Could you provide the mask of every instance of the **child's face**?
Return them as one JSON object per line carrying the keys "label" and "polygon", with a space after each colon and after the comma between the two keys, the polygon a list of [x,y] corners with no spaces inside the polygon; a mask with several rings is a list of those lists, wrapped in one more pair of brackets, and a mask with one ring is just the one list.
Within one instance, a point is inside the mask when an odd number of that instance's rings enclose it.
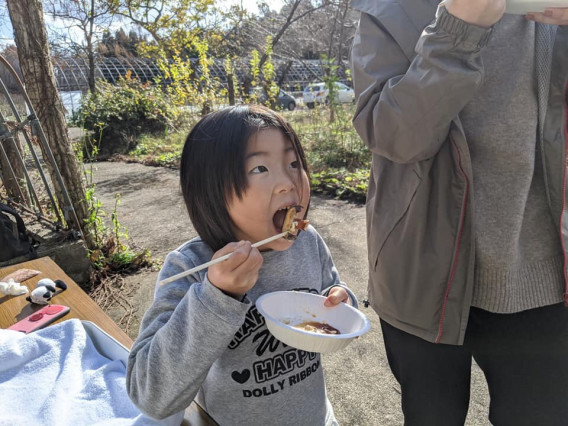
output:
{"label": "child's face", "polygon": [[[238,240],[247,240],[253,243],[282,232],[281,227],[274,223],[274,217],[277,211],[295,205],[302,205],[302,210],[295,216],[300,219],[304,217],[310,195],[308,177],[294,151],[292,144],[279,129],[270,128],[259,132],[248,141],[245,163],[245,171],[247,178],[248,186],[241,199],[233,195],[228,207],[229,214],[236,228],[234,232]],[[260,249],[286,250],[294,243],[282,238],[261,247]]]}

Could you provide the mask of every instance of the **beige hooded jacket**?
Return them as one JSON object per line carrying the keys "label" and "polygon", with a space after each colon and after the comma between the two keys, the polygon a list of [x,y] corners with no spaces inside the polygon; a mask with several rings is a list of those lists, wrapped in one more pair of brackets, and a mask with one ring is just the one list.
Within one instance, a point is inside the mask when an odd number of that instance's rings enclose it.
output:
{"label": "beige hooded jacket", "polygon": [[[490,39],[492,30],[470,25],[452,16],[434,0],[352,0],[352,6],[362,12],[351,55],[352,72],[357,102],[354,126],[373,154],[372,167],[367,200],[367,220],[369,275],[369,301],[380,317],[395,327],[432,342],[458,345],[463,343],[472,298],[474,262],[472,171],[468,145],[458,114],[475,94],[483,80],[483,66],[480,53]],[[561,235],[565,256],[568,245],[568,213],[565,205],[567,156],[566,141],[566,85],[568,77],[568,28],[536,24],[536,70],[539,110],[539,144],[542,154],[547,194],[551,213]]]}

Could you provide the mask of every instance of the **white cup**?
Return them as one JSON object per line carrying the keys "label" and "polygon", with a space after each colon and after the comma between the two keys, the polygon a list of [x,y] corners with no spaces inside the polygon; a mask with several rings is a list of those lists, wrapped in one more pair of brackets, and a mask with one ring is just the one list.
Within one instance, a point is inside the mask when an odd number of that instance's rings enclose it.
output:
{"label": "white cup", "polygon": [[568,0],[507,0],[506,5],[506,13],[513,14],[519,14],[523,15],[532,12],[543,12],[546,8],[560,7],[564,7],[568,8]]}

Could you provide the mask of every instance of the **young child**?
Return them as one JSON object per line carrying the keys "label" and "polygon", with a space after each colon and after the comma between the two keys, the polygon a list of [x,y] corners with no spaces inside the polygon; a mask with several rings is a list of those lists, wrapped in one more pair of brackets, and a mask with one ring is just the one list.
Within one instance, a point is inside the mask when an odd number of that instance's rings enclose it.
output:
{"label": "young child", "polygon": [[298,136],[282,116],[264,107],[241,105],[227,108],[207,115],[191,130],[183,149],[180,173],[181,188],[190,218],[200,237],[193,239],[168,255],[157,280],[164,279],[231,252],[230,259],[168,284],[156,286],[154,302],[144,316],[138,337],[132,348],[127,370],[127,386],[130,397],[142,411],[155,418],[162,419],[184,410],[195,399],[220,425],[337,425],[327,396],[319,353],[309,353],[286,346],[270,334],[254,303],[262,294],[282,290],[295,290],[328,294],[325,304],[329,306],[348,301],[356,305],[356,297],[341,283],[327,246],[314,228],[310,226],[293,241],[282,238],[255,249],[250,244],[280,233],[286,209],[291,206],[302,206],[297,218],[304,219],[309,208],[310,194],[307,164]]}

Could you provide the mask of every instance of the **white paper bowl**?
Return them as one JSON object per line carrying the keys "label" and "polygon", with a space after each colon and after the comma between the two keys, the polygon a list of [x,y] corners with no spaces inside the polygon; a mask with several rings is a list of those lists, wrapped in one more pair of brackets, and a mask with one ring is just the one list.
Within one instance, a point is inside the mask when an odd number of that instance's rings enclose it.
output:
{"label": "white paper bowl", "polygon": [[546,8],[561,7],[568,7],[568,0],[506,0],[506,13],[513,14],[526,14],[530,12],[543,12]]}
{"label": "white paper bowl", "polygon": [[[353,339],[366,333],[370,327],[370,323],[366,316],[357,309],[344,303],[331,307],[324,306],[324,296],[301,292],[291,291],[278,291],[263,295],[257,299],[256,306],[259,312],[264,316],[268,330],[279,340],[289,346],[309,352],[330,353],[346,347]],[[309,321],[315,321],[328,324],[339,330],[341,334],[336,335],[318,334],[298,329],[292,326]]]}

